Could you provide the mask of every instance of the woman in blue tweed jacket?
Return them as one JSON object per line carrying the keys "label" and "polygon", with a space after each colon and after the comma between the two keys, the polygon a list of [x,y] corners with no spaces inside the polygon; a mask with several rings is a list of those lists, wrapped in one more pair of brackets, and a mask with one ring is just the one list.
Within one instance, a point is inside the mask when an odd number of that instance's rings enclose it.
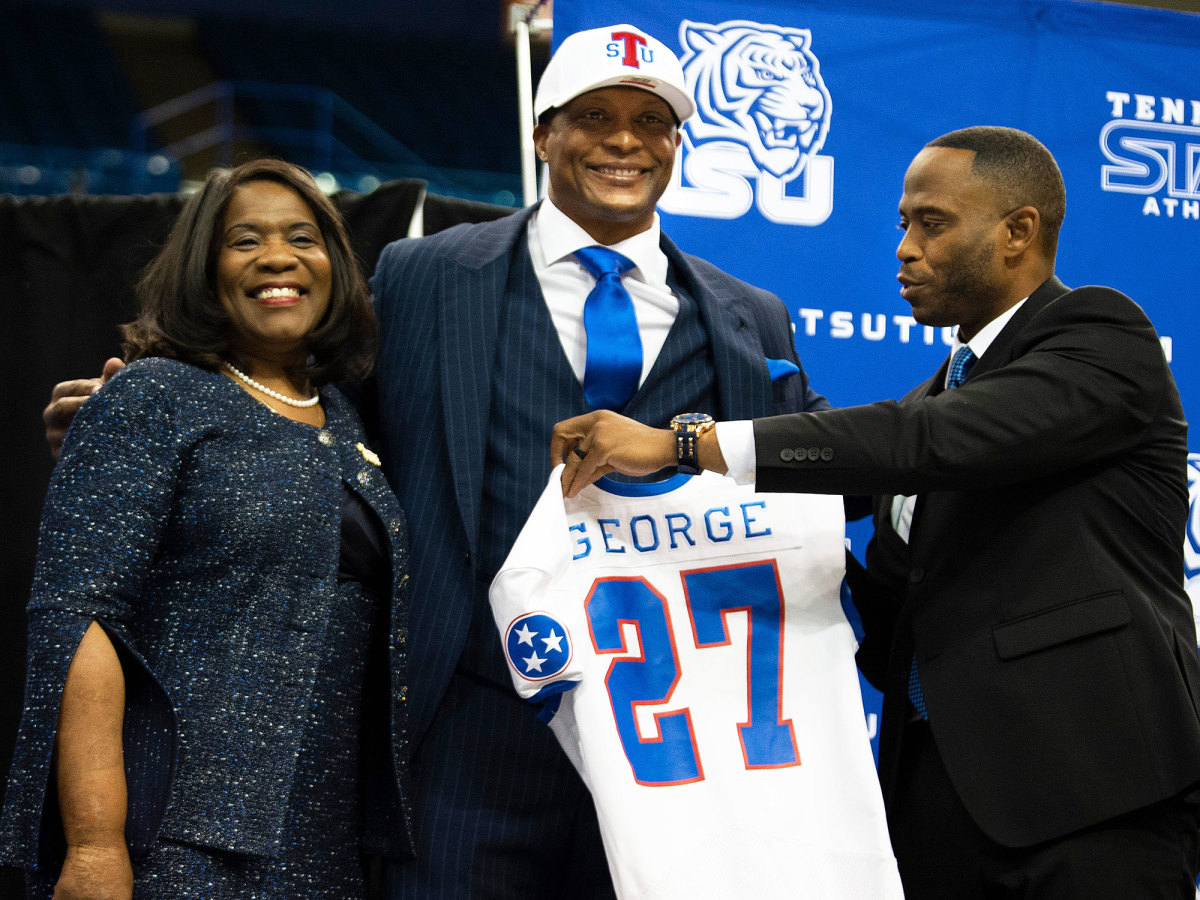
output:
{"label": "woman in blue tweed jacket", "polygon": [[356,897],[365,894],[361,854],[409,853],[405,743],[406,523],[352,408],[329,382],[365,376],[374,354],[374,325],[365,288],[338,212],[302,168],[264,159],[211,175],[180,215],[165,246],[139,284],[140,318],[124,328],[126,355],[133,360],[83,406],[71,427],[47,494],[31,601],[26,701],[0,826],[0,862],[26,867],[30,896],[143,898]]}

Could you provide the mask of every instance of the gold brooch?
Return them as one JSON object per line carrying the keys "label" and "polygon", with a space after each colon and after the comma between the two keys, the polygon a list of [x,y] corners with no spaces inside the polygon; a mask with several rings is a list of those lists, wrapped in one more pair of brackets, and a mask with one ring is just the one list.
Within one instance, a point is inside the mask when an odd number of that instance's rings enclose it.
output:
{"label": "gold brooch", "polygon": [[357,442],[356,447],[365,459],[371,464],[380,468],[381,462],[379,456],[361,442]]}

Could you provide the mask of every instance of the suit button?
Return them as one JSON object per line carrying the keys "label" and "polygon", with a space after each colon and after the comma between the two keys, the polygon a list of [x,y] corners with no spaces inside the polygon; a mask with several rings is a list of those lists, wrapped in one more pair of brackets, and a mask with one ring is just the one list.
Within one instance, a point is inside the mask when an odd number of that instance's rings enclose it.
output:
{"label": "suit button", "polygon": [[815,462],[819,460],[821,456],[820,448],[816,447],[810,447],[807,451],[807,456],[809,460]]}
{"label": "suit button", "polygon": [[925,570],[921,567],[915,567],[909,571],[909,581],[915,584],[923,581],[925,574]]}
{"label": "suit button", "polygon": [[784,462],[790,462],[794,460],[795,456],[795,452],[790,448],[784,448],[779,452],[780,459]]}
{"label": "suit button", "polygon": [[820,458],[824,461],[828,462],[832,460],[834,456],[834,452],[832,448],[828,447],[823,447],[820,452]]}

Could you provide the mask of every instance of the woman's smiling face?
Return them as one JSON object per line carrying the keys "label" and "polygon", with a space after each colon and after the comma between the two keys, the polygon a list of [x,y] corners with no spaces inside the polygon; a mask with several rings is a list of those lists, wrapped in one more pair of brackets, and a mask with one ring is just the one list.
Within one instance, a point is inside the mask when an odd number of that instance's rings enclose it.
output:
{"label": "woman's smiling face", "polygon": [[304,362],[308,334],[320,323],[329,306],[332,287],[331,266],[322,232],[310,207],[294,189],[278,182],[260,179],[237,187],[225,212],[218,238],[220,244],[216,264],[216,293],[229,318],[234,346],[245,355],[289,362]]}

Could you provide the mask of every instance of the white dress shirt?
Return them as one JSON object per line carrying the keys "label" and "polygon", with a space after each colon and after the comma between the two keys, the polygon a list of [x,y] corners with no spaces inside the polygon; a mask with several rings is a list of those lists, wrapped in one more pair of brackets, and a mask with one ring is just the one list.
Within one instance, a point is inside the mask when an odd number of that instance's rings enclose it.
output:
{"label": "white dress shirt", "polygon": [[[546,198],[529,223],[528,235],[531,260],[563,349],[576,376],[582,383],[586,362],[586,333],[583,322],[584,303],[596,280],[572,254],[580,248],[599,245],[597,241]],[[609,247],[633,261],[635,267],[623,275],[622,281],[632,298],[643,349],[643,363],[639,386],[652,367],[678,314],[679,301],[667,284],[668,261],[660,246],[660,223],[656,212],[651,228]]]}

